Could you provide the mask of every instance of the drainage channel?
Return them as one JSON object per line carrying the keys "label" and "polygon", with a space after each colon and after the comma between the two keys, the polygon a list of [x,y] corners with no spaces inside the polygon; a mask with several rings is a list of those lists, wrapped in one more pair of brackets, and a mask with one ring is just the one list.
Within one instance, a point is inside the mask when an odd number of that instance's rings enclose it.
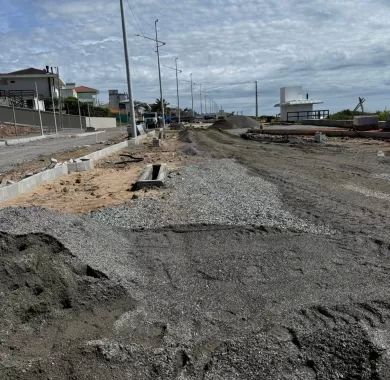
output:
{"label": "drainage channel", "polygon": [[147,187],[159,187],[163,186],[166,179],[168,170],[166,164],[153,164],[145,166],[146,168],[134,186],[134,190],[138,190]]}

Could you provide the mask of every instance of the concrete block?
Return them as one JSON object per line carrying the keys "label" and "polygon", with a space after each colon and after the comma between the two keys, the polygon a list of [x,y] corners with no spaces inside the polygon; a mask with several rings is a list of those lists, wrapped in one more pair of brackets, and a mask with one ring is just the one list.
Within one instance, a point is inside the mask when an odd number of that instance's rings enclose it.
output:
{"label": "concrete block", "polygon": [[168,173],[167,164],[155,164],[153,165],[151,164],[146,166],[146,168],[135,185],[135,189],[138,190],[142,188],[149,187],[159,187],[163,185],[166,179]]}
{"label": "concrete block", "polygon": [[79,172],[91,170],[95,167],[94,166],[93,161],[89,159],[82,158],[72,162],[70,162],[67,164],[69,173],[75,172]]}
{"label": "concrete block", "polygon": [[379,120],[377,115],[370,115],[368,116],[355,116],[353,121],[353,125],[354,129],[363,131],[365,130],[378,129],[378,124]]}
{"label": "concrete block", "polygon": [[326,135],[321,133],[322,132],[316,132],[314,137],[314,141],[317,143],[325,143],[327,141],[327,137]]}
{"label": "concrete block", "polygon": [[378,127],[381,129],[386,130],[384,131],[390,130],[390,121],[379,121],[378,123]]}

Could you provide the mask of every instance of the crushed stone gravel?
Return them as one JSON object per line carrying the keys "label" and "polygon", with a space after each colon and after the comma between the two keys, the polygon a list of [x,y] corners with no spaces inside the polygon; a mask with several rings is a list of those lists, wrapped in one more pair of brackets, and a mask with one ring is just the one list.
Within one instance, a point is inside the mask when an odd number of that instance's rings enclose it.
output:
{"label": "crushed stone gravel", "polygon": [[251,174],[248,170],[232,159],[214,159],[201,164],[184,167],[177,172],[172,172],[167,179],[166,187],[162,192],[161,197],[137,199],[130,205],[124,205],[98,210],[91,214],[91,219],[111,225],[132,229],[153,228],[194,224],[250,226],[267,226],[316,233],[330,233],[329,229],[325,226],[318,226],[296,217],[285,208],[277,187],[259,176]]}

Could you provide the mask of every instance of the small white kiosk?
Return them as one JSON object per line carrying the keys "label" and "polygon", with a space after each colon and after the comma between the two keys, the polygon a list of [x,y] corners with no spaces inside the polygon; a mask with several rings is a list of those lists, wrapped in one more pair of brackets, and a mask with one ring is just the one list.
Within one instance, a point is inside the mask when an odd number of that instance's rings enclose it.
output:
{"label": "small white kiosk", "polygon": [[304,94],[302,86],[295,86],[293,87],[284,87],[280,89],[280,103],[276,104],[275,107],[280,107],[280,117],[281,121],[289,122],[312,119],[321,119],[329,116],[329,110],[313,110],[314,104],[320,104],[324,102],[318,100],[310,99],[308,94]]}

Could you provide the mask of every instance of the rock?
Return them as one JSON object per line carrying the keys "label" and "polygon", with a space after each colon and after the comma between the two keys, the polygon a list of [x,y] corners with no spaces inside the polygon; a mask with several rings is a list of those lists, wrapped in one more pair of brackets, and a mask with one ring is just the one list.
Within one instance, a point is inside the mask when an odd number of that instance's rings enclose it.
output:
{"label": "rock", "polygon": [[68,193],[69,191],[70,190],[66,187],[65,186],[62,190],[63,193]]}
{"label": "rock", "polygon": [[133,194],[132,199],[137,199],[140,197],[136,194]]}
{"label": "rock", "polygon": [[58,160],[54,158],[51,158],[50,162],[51,160],[51,163],[58,163]]}

